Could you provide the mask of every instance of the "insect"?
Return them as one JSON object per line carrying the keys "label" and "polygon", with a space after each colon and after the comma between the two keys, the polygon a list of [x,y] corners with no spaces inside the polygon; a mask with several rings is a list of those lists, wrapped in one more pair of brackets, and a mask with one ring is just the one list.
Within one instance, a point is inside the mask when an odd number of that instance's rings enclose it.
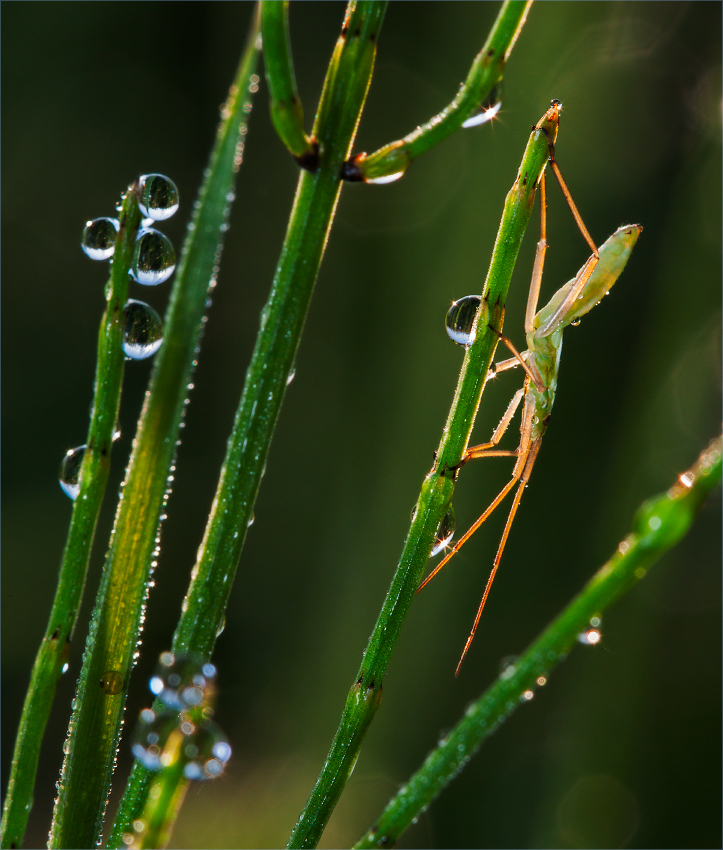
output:
{"label": "insect", "polygon": [[[517,487],[488,580],[471,630],[455,672],[457,676],[474,637],[503,553],[525,487],[530,477],[549,419],[555,396],[562,345],[562,332],[566,326],[577,323],[580,317],[593,308],[610,289],[622,271],[642,229],[641,225],[627,225],[617,229],[598,250],[590,237],[556,163],[553,143],[549,140],[549,162],[580,230],[593,252],[574,278],[561,287],[542,310],[537,310],[546,250],[546,196],[544,171],[540,177],[541,237],[537,246],[525,317],[527,350],[520,354],[509,339],[490,326],[501,342],[508,347],[514,356],[498,363],[488,372],[487,380],[499,372],[522,365],[526,374],[523,387],[515,393],[500,422],[488,442],[468,448],[460,461],[453,469],[457,470],[473,458],[492,457],[516,457],[516,462],[510,480],[480,517],[460,539],[418,588],[417,593],[439,572],[512,491]],[[498,445],[520,404],[522,408],[519,446],[513,450],[499,449]]]}

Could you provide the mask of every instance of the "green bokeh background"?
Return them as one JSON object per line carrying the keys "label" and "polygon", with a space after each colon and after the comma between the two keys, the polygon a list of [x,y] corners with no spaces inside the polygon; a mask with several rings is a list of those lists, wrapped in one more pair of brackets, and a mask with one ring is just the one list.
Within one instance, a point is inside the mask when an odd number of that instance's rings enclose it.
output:
{"label": "green bokeh background", "polygon": [[[544,3],[533,7],[505,74],[502,111],[496,124],[461,132],[415,162],[402,181],[383,187],[345,186],[274,442],[215,660],[220,671],[217,715],[235,751],[225,777],[191,789],[172,840],[173,847],[275,847],[283,845],[322,763],[403,543],[413,505],[445,422],[463,352],[444,333],[443,318],[451,300],[480,291],[506,193],[513,181],[529,131],[555,96],[565,105],[556,155],[590,232],[599,244],[620,224],[641,222],[645,233],[612,296],[567,333],[555,412],[474,645],[458,681],[452,674],[478,603],[504,519],[495,517],[415,602],[385,682],[384,701],[322,846],[346,846],[358,837],[437,740],[496,675],[502,658],[520,652],[613,551],[642,500],[668,486],[720,429],[721,133],[721,5],[717,3]],[[162,228],[179,247],[253,7],[247,3],[59,3],[2,4],[3,470],[2,672],[4,782],[30,665],[44,630],[71,508],[56,481],[61,455],[85,440],[106,268],[81,254],[79,236],[86,219],[111,214],[121,190],[141,172],[165,172],[179,184],[182,210]],[[721,785],[720,496],[713,497],[685,541],[603,619],[601,645],[576,650],[528,705],[517,712],[400,842],[400,847],[720,847]],[[271,130],[263,81],[250,126],[231,225],[196,372],[138,665],[129,693],[127,726],[151,699],[146,684],[159,652],[168,647],[201,536],[294,192],[297,168]],[[377,66],[355,150],[373,150],[431,117],[451,100],[498,12],[498,3],[392,2],[381,34]],[[150,365],[128,363],[113,478],[101,521],[81,619],[43,749],[27,847],[44,844],[88,615]],[[292,41],[298,82],[309,125],[345,7],[311,2],[291,6]],[[589,253],[551,181],[544,299],[575,272]],[[458,525],[467,528],[509,476],[510,462],[502,458],[466,467],[454,495]],[[521,347],[524,307],[538,227],[535,216],[513,281],[504,330]],[[485,440],[521,379],[508,372],[486,394],[474,437]],[[170,288],[131,290],[162,313]],[[111,812],[132,760],[123,740]]]}

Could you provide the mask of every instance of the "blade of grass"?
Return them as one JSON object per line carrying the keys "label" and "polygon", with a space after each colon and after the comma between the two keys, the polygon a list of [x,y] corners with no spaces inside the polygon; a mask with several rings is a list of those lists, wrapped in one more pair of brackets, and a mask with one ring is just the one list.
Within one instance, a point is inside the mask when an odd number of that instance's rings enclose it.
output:
{"label": "blade of grass", "polygon": [[455,395],[439,447],[435,466],[425,479],[402,555],[378,619],[368,643],[360,669],[347,697],[341,720],[327,759],[289,840],[288,847],[312,847],[316,845],[354,767],[365,734],[381,701],[383,678],[432,548],[436,532],[449,505],[454,487],[453,473],[447,471],[460,461],[468,442],[497,340],[488,325],[501,329],[505,301],[516,259],[533,206],[537,185],[548,159],[548,140],[556,140],[559,118],[558,107],[551,107],[530,136],[516,180],[507,197],[476,321],[476,339],[466,352]]}
{"label": "blade of grass", "polygon": [[82,598],[96,526],[109,474],[111,445],[118,414],[125,357],[121,347],[128,287],[128,275],[141,216],[130,188],[124,197],[106,297],[107,305],[100,325],[93,405],[85,452],[79,476],[80,491],[74,501],[71,519],[48,625],[33,666],[29,685],[22,711],[0,829],[0,847],[21,846],[32,804],[34,787],[41,743],[53,703],[58,679],[63,671]]}
{"label": "blade of grass", "polygon": [[[246,48],[222,116],[208,172],[184,245],[166,319],[164,340],[155,362],[126,477],[126,481],[92,619],[76,699],[51,832],[51,847],[93,847],[99,838],[119,738],[125,695],[140,631],[144,601],[157,543],[160,515],[167,497],[167,478],[172,463],[189,382],[199,341],[209,284],[215,277],[229,205],[228,197],[233,188],[242,153],[242,141],[251,100],[249,90],[258,55],[259,14],[255,14]],[[125,681],[119,694],[106,694],[98,684],[105,671],[117,671]]]}
{"label": "blade of grass", "polygon": [[[314,126],[314,136],[319,142],[320,156],[317,170],[301,173],[286,235],[268,301],[262,312],[261,324],[213,504],[172,647],[175,653],[191,652],[210,657],[225,610],[263,472],[272,435],[293,363],[341,188],[341,168],[349,153],[371,78],[378,35],[386,7],[385,2],[350,3],[342,31],[329,66]],[[134,767],[109,839],[108,847],[124,847],[123,834],[132,834],[131,823],[142,815],[152,776],[138,761]]]}
{"label": "blade of grass", "polygon": [[520,32],[525,22],[532,0],[505,0],[485,44],[473,63],[467,78],[450,104],[441,112],[403,138],[388,144],[371,154],[359,154],[348,163],[345,172],[345,179],[370,181],[394,175],[401,175],[415,158],[445,139],[461,127],[490,93],[502,76],[505,64]]}
{"label": "blade of grass", "polygon": [[665,552],[681,540],[690,528],[706,496],[721,483],[721,439],[717,438],[701,455],[691,469],[680,475],[668,491],[645,502],[633,518],[633,530],[620,544],[610,560],[599,569],[582,591],[548,627],[514,664],[504,670],[497,681],[478,699],[468,706],[463,717],[428,756],[422,766],[398,792],[372,827],[354,846],[358,848],[391,847],[399,837],[463,768],[485,740],[517,707],[530,699],[541,677],[547,678],[554,667],[567,656],[593,617],[597,617],[633,586]]}

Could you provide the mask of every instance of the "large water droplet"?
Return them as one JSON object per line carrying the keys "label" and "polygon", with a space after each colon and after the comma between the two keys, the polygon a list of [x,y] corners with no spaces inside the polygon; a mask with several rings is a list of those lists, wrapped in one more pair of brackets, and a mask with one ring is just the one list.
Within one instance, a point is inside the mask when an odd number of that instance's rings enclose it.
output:
{"label": "large water droplet", "polygon": [[122,343],[122,348],[127,357],[138,360],[150,357],[157,351],[163,341],[163,326],[162,321],[157,312],[146,303],[133,299],[129,299],[124,308],[124,327]]}
{"label": "large water droplet", "polygon": [[113,670],[109,670],[102,674],[100,681],[100,686],[104,693],[111,695],[119,694],[123,689],[125,684],[125,680],[122,674]]}
{"label": "large water droplet", "polygon": [[179,717],[176,712],[168,711],[157,714],[152,709],[144,709],[140,715],[139,722],[134,734],[132,745],[132,751],[135,757],[148,769],[154,771],[161,770],[164,765],[161,760],[165,746],[174,730],[178,728]]}
{"label": "large water droplet", "polygon": [[480,296],[470,295],[462,298],[452,304],[446,316],[446,329],[449,336],[455,343],[468,347],[473,343],[475,338],[474,323],[481,301]]}
{"label": "large water droplet", "polygon": [[179,197],[178,190],[174,182],[164,175],[158,174],[148,174],[140,177],[138,181],[138,205],[143,215],[157,221],[168,219],[177,211],[179,204]]}
{"label": "large water droplet", "polygon": [[141,284],[151,286],[162,283],[170,277],[175,268],[175,251],[169,239],[159,231],[152,228],[145,228],[138,231],[130,272],[134,279]]}
{"label": "large water droplet", "polygon": [[104,260],[110,258],[114,253],[116,237],[120,226],[118,219],[106,218],[95,219],[86,223],[82,237],[81,246],[86,255],[95,260]]}
{"label": "large water droplet", "polygon": [[206,662],[199,656],[191,654],[175,656],[172,652],[163,652],[160,658],[158,667],[149,684],[150,690],[169,707],[181,711],[200,704],[212,694],[216,671],[213,664]]}
{"label": "large water droplet", "polygon": [[207,721],[203,724],[195,726],[194,730],[187,737],[182,746],[183,755],[188,761],[184,768],[184,775],[191,780],[204,780],[214,778],[222,773],[231,755],[231,748],[224,734],[218,725],[212,721]]}
{"label": "large water droplet", "polygon": [[431,552],[430,557],[434,556],[447,546],[453,537],[456,527],[456,517],[452,505],[450,505],[448,510],[441,522],[438,528],[434,546]]}
{"label": "large water droplet", "polygon": [[79,474],[86,448],[86,444],[74,449],[68,451],[61,462],[59,474],[59,482],[62,489],[71,499],[75,500],[78,495],[80,488]]}

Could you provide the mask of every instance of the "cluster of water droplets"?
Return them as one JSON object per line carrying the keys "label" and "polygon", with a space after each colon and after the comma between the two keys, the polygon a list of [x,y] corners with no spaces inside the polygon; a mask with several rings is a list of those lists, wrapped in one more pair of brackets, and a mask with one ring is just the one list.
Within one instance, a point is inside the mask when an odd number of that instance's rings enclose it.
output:
{"label": "cluster of water droplets", "polygon": [[[144,219],[137,233],[129,275],[138,283],[150,286],[159,284],[168,279],[175,269],[176,259],[173,246],[166,236],[150,225],[169,218],[177,211],[179,204],[179,192],[174,182],[162,174],[147,174],[139,177],[134,189],[138,205]],[[129,298],[124,308],[121,348],[128,359],[139,360],[151,357],[159,349],[163,339],[163,323],[157,312],[148,303]],[[112,260],[121,224],[117,218],[103,217],[87,221],[82,234],[81,246],[86,255],[95,260]],[[80,472],[87,445],[83,445],[68,451],[61,462],[59,480],[61,488],[74,501],[80,492]]]}
{"label": "cluster of water droplets", "polygon": [[150,689],[167,707],[158,712],[148,708],[143,710],[133,738],[132,751],[136,758],[150,771],[160,771],[181,761],[185,778],[193,780],[204,780],[214,778],[222,773],[231,755],[231,747],[219,726],[212,719],[216,672],[215,666],[195,654],[177,655],[171,652],[163,652],[160,657],[158,669],[150,681]]}

